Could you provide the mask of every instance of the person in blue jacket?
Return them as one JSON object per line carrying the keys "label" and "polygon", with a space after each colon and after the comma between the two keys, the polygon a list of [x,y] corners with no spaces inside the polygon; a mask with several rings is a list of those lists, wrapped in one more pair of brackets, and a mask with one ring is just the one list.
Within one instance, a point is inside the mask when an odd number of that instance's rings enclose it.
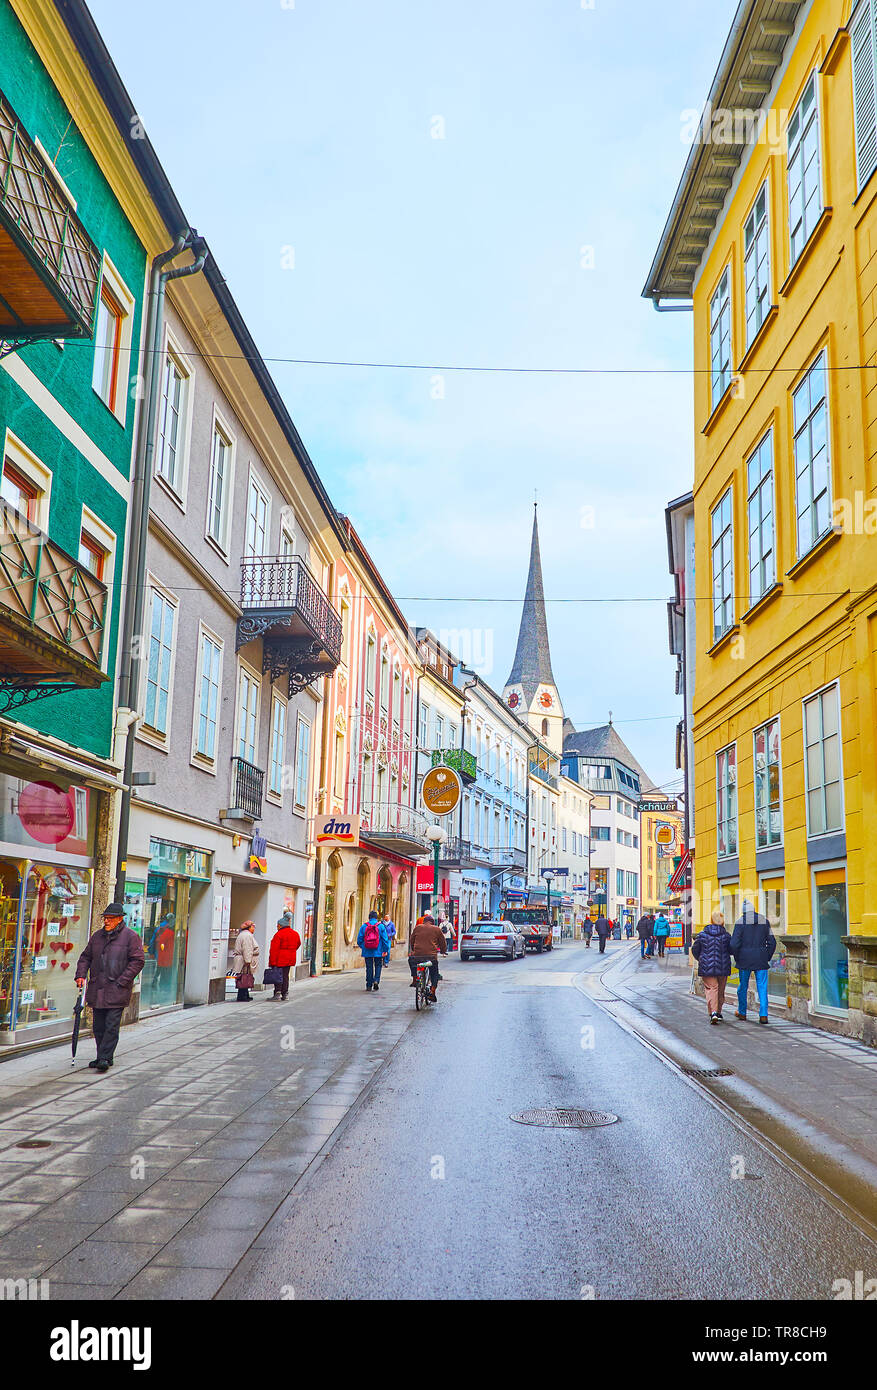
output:
{"label": "person in blue jacket", "polygon": [[721,1022],[727,980],[731,970],[731,938],[724,925],[724,915],[717,909],[712,915],[711,921],[694,939],[691,948],[692,954],[698,962],[698,974],[703,981],[707,1007],[712,1025]]}
{"label": "person in blue jacket", "polygon": [[776,939],[773,935],[768,919],[757,912],[749,901],[744,901],[741,915],[734,927],[730,948],[739,970],[738,1006],[736,1016],[742,1020],[746,1020],[749,980],[754,971],[759,1002],[759,1023],[765,1026],[768,1022],[768,971],[769,963],[776,949]]}
{"label": "person in blue jacket", "polygon": [[666,942],[670,932],[670,924],[665,914],[662,912],[656,917],[653,930],[657,941],[659,958],[665,955]]}
{"label": "person in blue jacket", "polygon": [[378,991],[383,965],[389,959],[390,941],[385,925],[379,920],[379,913],[373,909],[369,914],[368,921],[361,925],[357,938],[357,942],[365,962],[366,978],[366,991]]}

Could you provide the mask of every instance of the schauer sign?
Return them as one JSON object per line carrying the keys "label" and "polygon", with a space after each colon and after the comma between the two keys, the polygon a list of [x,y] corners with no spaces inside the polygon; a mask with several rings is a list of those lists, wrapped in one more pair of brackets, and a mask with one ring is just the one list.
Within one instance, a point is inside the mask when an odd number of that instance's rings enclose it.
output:
{"label": "schauer sign", "polygon": [[641,813],[662,813],[676,811],[678,810],[678,804],[676,800],[667,800],[642,800],[639,804],[639,809]]}
{"label": "schauer sign", "polygon": [[426,810],[437,816],[447,816],[457,808],[461,797],[462,787],[460,778],[455,770],[443,765],[439,765],[430,769],[424,777],[421,790],[422,801]]}

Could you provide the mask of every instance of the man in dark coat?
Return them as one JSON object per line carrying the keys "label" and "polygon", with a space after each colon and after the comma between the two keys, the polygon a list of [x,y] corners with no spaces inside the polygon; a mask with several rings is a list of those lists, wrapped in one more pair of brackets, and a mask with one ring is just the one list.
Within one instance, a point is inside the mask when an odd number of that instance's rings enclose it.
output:
{"label": "man in dark coat", "polygon": [[641,942],[641,958],[645,957],[648,945],[652,936],[653,924],[653,920],[649,914],[645,913],[639,920],[636,927],[636,930]]}
{"label": "man in dark coat", "polygon": [[97,1048],[97,1058],[88,1065],[103,1074],[112,1066],[123,1010],[130,1001],[134,980],[143,968],[145,956],[142,942],[137,933],[125,925],[124,905],[114,901],[108,905],[103,914],[103,927],[91,936],[77,963],[76,984],[81,989],[88,974],[89,980],[84,1002],[93,1010],[93,1032]]}
{"label": "man in dark coat", "polygon": [[759,1022],[766,1025],[768,1021],[768,967],[776,948],[776,941],[767,918],[758,913],[749,902],[745,900],[740,918],[735,925],[731,940],[730,950],[739,970],[738,1007],[736,1013],[737,1019],[746,1020],[748,993],[750,976],[754,971],[759,1003]]}
{"label": "man in dark coat", "polygon": [[595,925],[597,934],[599,939],[599,950],[601,954],[605,952],[606,941],[612,929],[611,924],[606,917],[599,916]]}

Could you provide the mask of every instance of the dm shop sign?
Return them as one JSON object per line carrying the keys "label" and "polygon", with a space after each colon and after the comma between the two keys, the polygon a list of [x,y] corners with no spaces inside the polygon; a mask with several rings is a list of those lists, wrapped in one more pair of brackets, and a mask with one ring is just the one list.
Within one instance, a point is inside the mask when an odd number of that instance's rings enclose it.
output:
{"label": "dm shop sign", "polygon": [[343,818],[332,815],[323,815],[315,818],[315,840],[317,844],[341,844],[357,846],[359,842],[361,817],[359,815]]}

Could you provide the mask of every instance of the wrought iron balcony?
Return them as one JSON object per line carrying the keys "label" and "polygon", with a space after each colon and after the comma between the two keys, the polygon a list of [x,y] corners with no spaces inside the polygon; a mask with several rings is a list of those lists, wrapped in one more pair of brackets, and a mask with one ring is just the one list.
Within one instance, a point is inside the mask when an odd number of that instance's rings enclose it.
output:
{"label": "wrought iron balcony", "polygon": [[490,861],[493,865],[523,872],[527,864],[527,854],[525,849],[512,846],[505,847],[494,847],[490,852]]}
{"label": "wrought iron balcony", "polygon": [[85,232],[44,156],[26,133],[4,94],[0,91],[0,340],[0,356],[36,338],[92,338],[101,263],[99,252]]}
{"label": "wrought iron balcony", "polygon": [[361,839],[407,858],[419,858],[431,852],[431,844],[426,833],[429,823],[424,816],[410,807],[397,803],[374,803],[363,808],[360,835]]}
{"label": "wrought iron balcony", "polygon": [[432,751],[431,760],[433,766],[441,764],[452,768],[458,772],[462,782],[466,785],[470,785],[477,780],[477,764],[475,756],[469,751],[459,748]]}
{"label": "wrought iron balcony", "polygon": [[231,806],[221,814],[221,819],[261,820],[264,777],[264,770],[252,764],[237,755],[231,759]]}
{"label": "wrought iron balcony", "polygon": [[107,596],[106,586],[18,511],[0,501],[0,713],[48,695],[84,687],[96,688],[109,678],[101,669]]}
{"label": "wrought iron balcony", "polygon": [[473,848],[470,841],[457,837],[450,837],[446,842],[440,845],[439,856],[439,864],[446,868],[471,868],[474,864]]}
{"label": "wrought iron balcony", "polygon": [[270,672],[272,681],[288,674],[291,694],[304,688],[322,675],[331,675],[341,660],[342,620],[300,556],[253,556],[242,560],[241,604],[243,613],[237,624],[237,649],[253,639],[263,638],[263,670]]}

